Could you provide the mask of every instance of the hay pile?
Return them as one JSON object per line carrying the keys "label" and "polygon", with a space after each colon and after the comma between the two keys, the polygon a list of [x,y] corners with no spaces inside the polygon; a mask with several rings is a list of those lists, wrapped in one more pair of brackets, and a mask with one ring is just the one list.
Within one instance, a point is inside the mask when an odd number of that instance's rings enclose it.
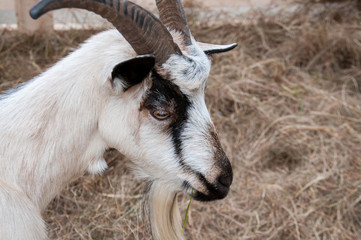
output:
{"label": "hay pile", "polygon": [[[239,42],[239,47],[232,52],[215,57],[206,92],[207,103],[225,149],[234,166],[234,182],[229,195],[225,200],[209,203],[192,202],[186,228],[188,239],[358,239],[361,233],[361,14],[356,7],[356,2],[347,2],[330,5],[311,18],[308,13],[314,8],[313,4],[300,7],[296,12],[274,20],[267,19],[260,13],[254,13],[258,23],[247,25],[234,25],[192,26],[192,31],[199,41],[219,43]],[[113,150],[106,153],[110,168],[101,176],[86,176],[68,186],[50,205],[44,215],[49,227],[49,233],[52,239],[149,239],[147,223],[139,217],[144,183],[135,180],[125,166],[127,161]],[[52,35],[48,38],[26,37],[13,32],[3,31],[0,35],[0,89],[4,90],[41,72],[94,32],[63,32]],[[183,196],[181,203],[183,217],[189,197]]]}

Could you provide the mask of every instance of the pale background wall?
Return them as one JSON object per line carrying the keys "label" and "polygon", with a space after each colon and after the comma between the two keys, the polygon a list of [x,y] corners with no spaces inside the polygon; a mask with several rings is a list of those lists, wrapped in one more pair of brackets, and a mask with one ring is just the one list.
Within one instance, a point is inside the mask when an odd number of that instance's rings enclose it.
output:
{"label": "pale background wall", "polygon": [[[53,28],[53,22],[56,29],[73,28],[84,28],[88,26],[92,28],[97,27],[103,27],[108,23],[100,17],[92,13],[82,10],[58,10],[44,16],[35,21],[31,19],[28,12],[30,8],[41,0],[0,0],[0,27],[16,27],[21,31],[31,33],[41,31],[47,32]],[[208,21],[240,20],[245,18],[240,15],[244,14],[253,8],[264,8],[271,9],[267,5],[279,3],[287,1],[288,0],[182,0],[186,7],[190,2],[193,4],[202,8],[198,8],[200,19],[205,19]],[[156,13],[155,0],[132,0],[132,1],[149,10]]]}
{"label": "pale background wall", "polygon": [[[206,0],[204,1],[197,1],[202,3],[205,7],[209,7],[224,6],[222,7],[229,6],[248,6],[252,5],[254,6],[258,6],[270,3],[272,1],[270,0]],[[0,9],[3,10],[14,10],[15,8],[14,0],[0,0]],[[153,6],[154,4],[154,0],[135,0],[133,1],[139,3],[143,6]]]}
{"label": "pale background wall", "polygon": [[14,1],[10,0],[0,0],[0,9],[5,10],[13,10],[15,6]]}

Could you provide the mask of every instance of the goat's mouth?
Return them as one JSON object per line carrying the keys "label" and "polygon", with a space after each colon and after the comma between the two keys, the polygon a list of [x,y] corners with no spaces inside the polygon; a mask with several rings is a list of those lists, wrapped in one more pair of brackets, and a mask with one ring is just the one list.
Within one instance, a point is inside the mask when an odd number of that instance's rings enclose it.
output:
{"label": "goat's mouth", "polygon": [[193,199],[200,201],[210,201],[219,200],[225,198],[228,194],[231,185],[233,180],[233,176],[232,169],[229,164],[229,167],[221,170],[216,173],[212,172],[212,173],[208,175],[208,178],[203,174],[197,171],[192,171],[192,176],[188,176],[187,180],[184,179],[182,187],[185,192],[190,195],[193,188]]}
{"label": "goat's mouth", "polygon": [[205,202],[223,199],[224,198],[228,195],[229,190],[229,186],[226,186],[222,184],[210,184],[208,183],[205,185],[207,189],[206,191],[202,191],[198,190],[192,186],[189,182],[185,181],[184,180],[183,186],[187,194],[191,195],[191,189],[193,189],[193,198],[196,200],[200,201]]}

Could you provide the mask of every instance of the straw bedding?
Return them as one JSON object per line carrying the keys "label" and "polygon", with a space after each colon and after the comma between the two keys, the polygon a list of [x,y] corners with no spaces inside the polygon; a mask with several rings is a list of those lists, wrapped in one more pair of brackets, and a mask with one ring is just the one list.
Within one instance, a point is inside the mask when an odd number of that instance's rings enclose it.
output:
{"label": "straw bedding", "polygon": [[[358,239],[361,233],[361,17],[355,1],[328,5],[316,14],[309,14],[314,8],[314,3],[302,5],[292,14],[281,13],[277,19],[269,19],[262,13],[254,12],[254,22],[246,24],[236,23],[191,24],[192,31],[198,40],[205,42],[222,43],[238,42],[240,46],[231,52],[213,57],[213,66],[206,90],[206,100],[223,145],[232,163],[234,170],[234,180],[229,196],[222,201],[207,203],[192,202],[185,234],[190,239]],[[141,214],[145,184],[135,179],[127,166],[128,160],[112,149],[105,154],[110,167],[102,176],[87,175],[72,183],[52,202],[44,213],[51,239],[146,239],[150,237],[148,224]],[[0,90],[5,90],[38,74],[74,49],[78,45],[97,30],[56,32],[46,37],[22,35],[14,31],[2,30],[0,34]],[[180,202],[183,217],[187,205],[188,197],[182,196]]]}

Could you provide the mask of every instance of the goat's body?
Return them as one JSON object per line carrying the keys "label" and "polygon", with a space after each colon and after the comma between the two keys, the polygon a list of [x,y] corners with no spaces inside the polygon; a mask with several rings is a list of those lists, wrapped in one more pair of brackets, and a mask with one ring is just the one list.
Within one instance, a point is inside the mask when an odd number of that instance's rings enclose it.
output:
{"label": "goat's body", "polygon": [[4,182],[0,182],[0,239],[18,240],[23,239],[46,239],[46,232],[45,225],[41,217],[40,211],[30,199],[24,192],[23,190],[13,185],[10,185]]}
{"label": "goat's body", "polygon": [[[117,30],[111,30],[95,35],[78,49],[41,75],[0,97],[0,239],[19,240],[25,239],[34,240],[46,239],[46,229],[40,213],[66,184],[88,172],[101,173],[108,166],[102,156],[106,148],[115,148],[131,160],[139,176],[152,182],[148,194],[148,214],[152,227],[153,237],[158,240],[183,239],[177,203],[177,192],[184,192],[189,194],[194,191],[194,200],[210,201],[225,198],[233,179],[231,166],[220,144],[204,100],[204,91],[211,64],[208,54],[231,50],[235,45],[223,46],[198,44],[190,34],[180,0],[156,0],[165,25],[148,12],[129,1],[108,1],[44,0],[36,6],[33,15],[38,17],[48,10],[74,6],[94,11],[113,23]],[[174,23],[173,14],[178,16]]]}
{"label": "goat's body", "polygon": [[[76,51],[43,74],[13,91],[3,96],[0,101],[0,239],[45,239],[46,233],[40,212],[44,209],[51,199],[55,197],[66,184],[84,174],[86,170],[94,173],[101,172],[106,166],[103,157],[104,150],[108,147],[98,132],[98,122],[105,103],[102,95],[104,90],[102,86],[110,83],[103,77],[108,75],[113,65],[136,55],[127,43],[116,30],[110,30],[96,35]],[[116,119],[121,121],[126,119]]]}

